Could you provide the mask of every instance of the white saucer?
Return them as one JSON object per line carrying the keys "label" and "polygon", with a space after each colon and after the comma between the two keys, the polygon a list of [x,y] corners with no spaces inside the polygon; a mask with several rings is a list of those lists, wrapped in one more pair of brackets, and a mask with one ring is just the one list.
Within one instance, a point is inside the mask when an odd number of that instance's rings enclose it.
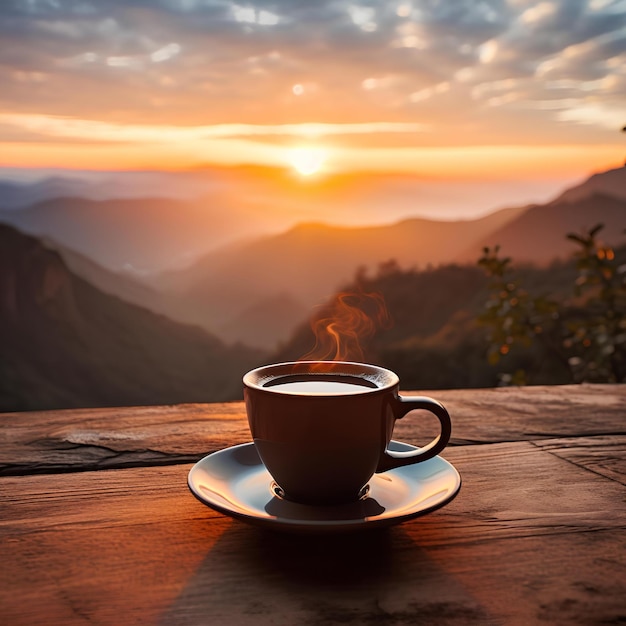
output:
{"label": "white saucer", "polygon": [[[260,459],[253,442],[224,449],[208,455],[193,466],[188,475],[188,485],[193,495],[206,505],[226,515],[257,525],[278,530],[313,533],[339,532],[373,528],[395,524],[423,515],[443,506],[454,498],[461,486],[461,478],[454,466],[438,456],[426,461],[376,474],[370,479],[368,495],[356,502],[329,506],[313,506],[288,501],[277,496],[273,490],[273,480]],[[389,445],[389,450],[406,451],[417,449],[409,444],[393,441]]]}

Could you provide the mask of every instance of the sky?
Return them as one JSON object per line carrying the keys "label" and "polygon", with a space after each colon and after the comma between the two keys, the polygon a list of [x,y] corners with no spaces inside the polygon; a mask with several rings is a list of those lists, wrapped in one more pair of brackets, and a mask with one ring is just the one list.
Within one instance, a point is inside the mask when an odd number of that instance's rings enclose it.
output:
{"label": "sky", "polygon": [[206,164],[255,164],[291,168],[306,176],[355,171],[402,172],[439,179],[492,180],[533,179],[565,180],[623,164],[626,147],[626,69],[626,0],[372,0],[366,1],[246,0],[1,0],[0,15],[0,166],[8,168],[181,169]]}

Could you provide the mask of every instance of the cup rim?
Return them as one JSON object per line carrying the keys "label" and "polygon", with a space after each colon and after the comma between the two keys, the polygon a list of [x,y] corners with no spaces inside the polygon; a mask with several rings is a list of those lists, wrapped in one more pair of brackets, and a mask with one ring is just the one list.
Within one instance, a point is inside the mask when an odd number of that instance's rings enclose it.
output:
{"label": "cup rim", "polygon": [[[377,365],[350,361],[338,361],[312,360],[310,361],[291,361],[264,365],[249,371],[243,377],[244,386],[252,389],[274,394],[287,395],[302,395],[294,392],[285,392],[266,385],[273,380],[292,375],[308,375],[320,374],[320,366],[324,368],[323,373],[331,375],[360,376],[368,374],[368,380],[372,380],[376,386],[372,387],[363,386],[362,390],[344,394],[340,393],[328,394],[328,397],[337,397],[345,395],[356,395],[376,393],[399,385],[399,377],[395,372]],[[325,394],[320,394],[322,398]]]}

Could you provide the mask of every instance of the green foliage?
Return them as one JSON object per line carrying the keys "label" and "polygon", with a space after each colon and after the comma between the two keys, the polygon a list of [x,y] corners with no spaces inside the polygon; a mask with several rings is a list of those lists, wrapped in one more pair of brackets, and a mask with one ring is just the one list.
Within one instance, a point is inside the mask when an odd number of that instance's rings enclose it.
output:
{"label": "green foliage", "polygon": [[[626,264],[620,265],[612,248],[601,244],[597,237],[603,226],[599,224],[582,235],[568,234],[568,238],[579,246],[575,256],[577,274],[570,298],[556,299],[545,294],[532,295],[525,290],[516,276],[510,257],[501,257],[499,247],[485,248],[478,262],[490,279],[490,296],[478,321],[488,329],[488,362],[494,365],[510,355],[513,350],[528,349],[538,350],[543,359],[551,362],[553,366],[566,370],[571,381],[626,382]],[[524,384],[532,381],[524,368],[511,373],[503,372],[500,376],[502,384]]]}

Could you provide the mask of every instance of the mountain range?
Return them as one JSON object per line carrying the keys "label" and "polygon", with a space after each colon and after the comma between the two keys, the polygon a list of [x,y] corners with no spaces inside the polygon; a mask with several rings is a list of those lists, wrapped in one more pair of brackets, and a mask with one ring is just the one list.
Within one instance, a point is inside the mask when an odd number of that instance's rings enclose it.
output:
{"label": "mountain range", "polygon": [[[317,223],[300,224],[282,233],[267,236],[210,253],[188,268],[160,274],[152,283],[159,293],[171,294],[167,301],[176,302],[177,311],[168,310],[175,318],[207,328],[228,340],[244,340],[267,350],[290,337],[298,311],[305,316],[343,285],[351,281],[358,269],[374,271],[380,263],[393,259],[402,269],[423,268],[451,263],[475,264],[485,246],[500,245],[505,254],[511,256],[519,263],[547,265],[556,259],[569,257],[574,249],[565,236],[570,232],[579,233],[601,221],[605,226],[601,235],[608,244],[617,245],[625,241],[626,198],[600,192],[602,177],[595,177],[587,190],[580,188],[574,197],[567,196],[546,204],[503,209],[481,219],[451,222],[413,218],[389,225],[365,227],[340,227]],[[626,168],[607,172],[611,192],[618,177],[626,189]],[[254,310],[264,310],[264,317],[255,317]]]}
{"label": "mountain range", "polygon": [[[358,268],[375,268],[380,263],[394,258],[403,267],[446,263],[465,247],[468,238],[482,237],[515,216],[516,210],[498,212],[483,219],[466,222],[441,222],[419,219],[408,220],[387,226],[352,228],[314,224],[301,224],[282,233],[257,239],[248,243],[209,254],[189,268],[160,275],[157,286],[160,291],[170,293],[181,309],[186,304],[185,321],[212,328],[221,335],[227,326],[230,330],[230,338],[242,337],[241,332],[247,327],[246,312],[263,304],[276,303],[270,316],[279,326],[273,333],[269,328],[256,326],[257,342],[262,338],[264,347],[271,347],[278,340],[285,340],[296,319],[301,319],[345,282],[351,280]],[[299,318],[292,317],[292,310],[303,312]]]}
{"label": "mountain range", "polygon": [[[601,236],[613,246],[625,241],[626,205],[626,167],[592,175],[586,182],[570,189],[551,202],[502,209],[477,220],[443,221],[413,218],[386,225],[351,227],[309,222],[300,223],[281,230],[282,209],[260,212],[247,205],[222,205],[163,199],[130,199],[99,201],[72,198],[47,200],[25,209],[0,211],[0,221],[8,221],[27,232],[47,237],[48,244],[56,248],[72,271],[104,291],[177,320],[200,327],[230,343],[240,342],[266,350],[273,350],[278,343],[287,341],[297,324],[341,286],[351,281],[357,271],[375,271],[379,264],[393,259],[402,268],[424,268],[452,263],[474,264],[485,246],[498,246],[517,262],[544,265],[571,254],[573,248],[564,236],[570,232],[580,232],[600,222],[606,224]],[[161,266],[177,258],[181,268],[147,273],[125,271],[124,267]],[[239,237],[228,245],[215,244],[234,238]],[[180,250],[188,256],[186,266]]]}
{"label": "mountain range", "polygon": [[594,192],[590,195],[579,195],[571,196],[543,205],[535,205],[528,207],[513,220],[472,243],[463,253],[453,260],[460,262],[475,262],[484,246],[492,247],[498,244],[505,254],[522,263],[546,266],[555,260],[567,258],[572,252],[572,244],[564,236],[569,233],[584,234],[599,223],[603,223],[602,240],[611,245],[619,245],[626,240],[626,197],[622,198],[604,193]]}
{"label": "mountain range", "polygon": [[[86,233],[100,232],[99,251],[128,235],[127,244],[138,237],[146,254],[166,238],[168,229],[191,233],[193,228],[175,223],[185,214],[178,199],[156,202],[122,199],[109,217],[101,201],[49,199],[30,208],[5,210],[1,216],[25,220],[21,226],[40,230],[40,238],[20,232],[10,225],[0,225],[0,411],[53,408],[216,401],[239,398],[241,374],[262,362],[302,357],[315,343],[307,321],[314,312],[323,312],[336,291],[359,282],[383,293],[395,323],[366,346],[366,359],[395,368],[410,387],[472,386],[497,384],[496,371],[484,361],[484,339],[474,320],[488,296],[487,279],[475,265],[483,246],[501,245],[503,254],[512,256],[516,264],[536,264],[526,270],[533,281],[553,293],[576,276],[573,264],[548,264],[572,254],[574,247],[564,236],[604,222],[601,238],[612,245],[623,244],[626,221],[625,167],[594,176],[548,204],[508,208],[477,220],[449,222],[412,218],[384,226],[342,227],[319,223],[301,223],[278,232],[245,238],[206,253],[189,266],[146,276],[99,265],[91,245],[78,246]],[[116,230],[127,212],[134,212],[128,222],[132,236]],[[54,239],[54,233],[74,233],[63,245]],[[558,374],[546,373],[542,381],[559,382]],[[166,225],[149,223],[159,214]]]}

